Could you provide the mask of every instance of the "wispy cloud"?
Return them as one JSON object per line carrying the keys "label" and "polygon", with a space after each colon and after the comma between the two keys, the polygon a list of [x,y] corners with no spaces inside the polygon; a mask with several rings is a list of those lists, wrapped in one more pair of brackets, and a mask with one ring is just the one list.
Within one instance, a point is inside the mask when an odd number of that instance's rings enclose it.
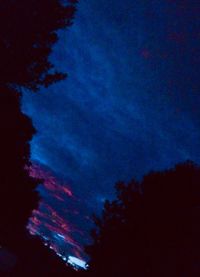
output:
{"label": "wispy cloud", "polygon": [[83,243],[84,239],[84,231],[79,229],[75,224],[80,220],[84,221],[84,215],[86,218],[87,214],[85,216],[83,211],[80,215],[80,209],[81,207],[80,202],[74,195],[70,187],[56,178],[50,170],[38,164],[34,164],[29,169],[30,176],[41,179],[41,184],[39,190],[43,190],[43,195],[39,205],[38,209],[33,211],[27,227],[32,235],[40,235],[44,240],[49,242],[50,246],[59,254],[68,256],[70,254],[81,259],[85,256],[81,242]]}

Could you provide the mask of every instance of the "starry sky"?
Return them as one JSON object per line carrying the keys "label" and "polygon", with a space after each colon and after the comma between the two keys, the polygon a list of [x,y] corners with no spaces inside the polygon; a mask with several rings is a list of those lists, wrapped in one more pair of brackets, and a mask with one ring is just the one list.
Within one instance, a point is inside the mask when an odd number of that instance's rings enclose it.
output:
{"label": "starry sky", "polygon": [[[119,180],[128,181],[134,177],[140,178],[151,170],[163,170],[188,159],[200,163],[200,80],[199,76],[200,52],[200,2],[195,0],[93,0],[84,0],[79,2],[73,25],[66,31],[59,33],[60,39],[53,51],[51,58],[58,68],[69,74],[67,79],[35,94],[28,92],[24,92],[23,109],[32,119],[37,132],[31,143],[33,167],[31,172],[32,176],[43,176],[47,183],[38,187],[43,199],[38,211],[34,211],[31,226],[52,240],[56,247],[74,246],[67,250],[75,256],[81,257],[81,248],[89,239],[88,231],[91,226],[90,215],[101,210],[104,199],[113,197],[114,193],[113,185]],[[52,222],[52,213],[54,213],[54,222]]]}

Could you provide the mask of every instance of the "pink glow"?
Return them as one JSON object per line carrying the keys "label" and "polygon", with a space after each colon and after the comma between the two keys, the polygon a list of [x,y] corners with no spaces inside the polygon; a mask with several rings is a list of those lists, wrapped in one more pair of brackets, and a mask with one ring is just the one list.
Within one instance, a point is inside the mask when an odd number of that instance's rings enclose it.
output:
{"label": "pink glow", "polygon": [[30,176],[36,178],[41,179],[43,180],[43,184],[47,190],[54,192],[56,192],[60,198],[61,199],[62,197],[60,196],[67,196],[72,197],[73,195],[73,194],[70,188],[66,184],[62,184],[56,177],[52,176],[52,174],[48,171],[43,169],[38,165],[35,164],[28,168],[28,169]]}
{"label": "pink glow", "polygon": [[[74,234],[82,234],[82,232],[76,228],[68,221],[66,217],[73,214],[75,217],[80,212],[73,209],[67,209],[64,203],[70,200],[72,204],[77,201],[69,187],[58,180],[50,171],[43,168],[40,165],[36,164],[28,168],[27,168],[31,177],[41,179],[41,182],[44,187],[47,198],[41,200],[38,209],[33,211],[27,227],[32,235],[41,235],[44,239],[48,239],[51,247],[55,252],[59,253],[60,249],[60,245],[69,245],[72,252],[70,253],[81,259],[83,251],[81,247],[78,242],[74,238]],[[56,201],[58,202],[55,207],[60,210],[55,210],[54,206]],[[49,195],[51,200],[49,203]],[[51,199],[55,199],[55,201]]]}

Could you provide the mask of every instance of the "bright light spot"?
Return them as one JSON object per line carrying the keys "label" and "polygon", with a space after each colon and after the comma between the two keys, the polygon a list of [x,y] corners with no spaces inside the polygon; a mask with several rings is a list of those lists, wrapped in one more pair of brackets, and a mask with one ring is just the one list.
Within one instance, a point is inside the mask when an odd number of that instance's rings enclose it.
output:
{"label": "bright light spot", "polygon": [[87,269],[87,265],[86,262],[73,256],[69,256],[68,259],[68,261],[67,262],[72,265],[72,266],[76,268],[80,268]]}
{"label": "bright light spot", "polygon": [[64,236],[60,234],[56,234],[56,236],[62,239],[66,239],[65,238]]}

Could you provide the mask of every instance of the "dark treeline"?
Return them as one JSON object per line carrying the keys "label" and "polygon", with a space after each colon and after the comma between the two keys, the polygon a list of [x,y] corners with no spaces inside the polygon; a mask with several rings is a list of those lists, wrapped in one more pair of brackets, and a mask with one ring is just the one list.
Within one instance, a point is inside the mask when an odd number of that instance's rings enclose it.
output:
{"label": "dark treeline", "polygon": [[[30,164],[30,142],[35,131],[31,121],[21,110],[21,93],[22,89],[27,89],[36,92],[40,87],[49,85],[66,77],[66,75],[56,71],[53,64],[48,60],[53,46],[58,38],[56,31],[67,27],[72,23],[75,10],[75,1],[43,0],[0,0],[0,117],[0,226],[0,276],[40,276],[45,276],[50,270],[56,273],[56,267],[60,262],[51,251],[48,252],[39,239],[30,237],[26,228],[27,223],[33,209],[37,208],[39,197],[35,190],[39,181],[30,177],[26,169]],[[48,261],[48,269],[45,265],[44,261]],[[40,268],[42,275],[38,273]]]}
{"label": "dark treeline", "polygon": [[161,172],[153,172],[144,177],[142,181],[138,183],[134,180],[127,185],[120,183],[116,184],[117,199],[111,202],[106,201],[104,206],[103,213],[101,218],[96,217],[95,221],[97,228],[92,231],[93,244],[85,248],[90,257],[90,268],[87,276],[130,276],[141,277],[145,276],[160,277],[186,277],[200,276],[200,172],[200,168],[191,162],[187,162],[176,166],[174,169]]}

